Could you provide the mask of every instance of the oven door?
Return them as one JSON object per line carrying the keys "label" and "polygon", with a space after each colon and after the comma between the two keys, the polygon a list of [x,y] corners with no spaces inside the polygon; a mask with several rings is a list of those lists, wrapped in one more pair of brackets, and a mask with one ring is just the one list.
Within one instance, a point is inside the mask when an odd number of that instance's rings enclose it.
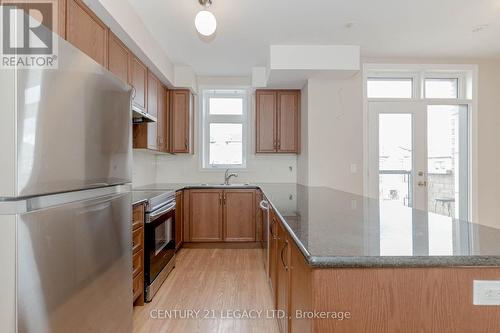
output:
{"label": "oven door", "polygon": [[144,269],[145,275],[145,286],[151,285],[151,284],[163,269],[174,256],[175,252],[175,202],[150,213],[147,217],[145,227],[145,265]]}

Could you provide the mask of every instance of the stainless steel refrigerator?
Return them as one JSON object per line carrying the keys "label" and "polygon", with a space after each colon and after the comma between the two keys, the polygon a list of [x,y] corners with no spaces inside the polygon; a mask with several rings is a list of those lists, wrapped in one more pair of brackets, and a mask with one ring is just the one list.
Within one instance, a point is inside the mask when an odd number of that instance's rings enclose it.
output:
{"label": "stainless steel refrigerator", "polygon": [[1,103],[0,140],[0,332],[132,332],[131,194],[130,187],[132,172],[132,135],[131,88],[66,41],[59,39],[58,69],[0,69],[0,99]]}

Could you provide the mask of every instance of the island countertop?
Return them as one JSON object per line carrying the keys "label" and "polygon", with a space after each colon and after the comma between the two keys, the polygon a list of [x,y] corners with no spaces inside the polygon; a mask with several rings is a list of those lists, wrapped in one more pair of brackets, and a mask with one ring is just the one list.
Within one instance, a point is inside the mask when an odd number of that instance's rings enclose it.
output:
{"label": "island countertop", "polygon": [[[388,202],[381,201],[325,187],[308,187],[296,184],[241,184],[245,188],[260,188],[273,207],[279,218],[310,266],[320,268],[351,267],[440,267],[463,266],[500,266],[500,229],[493,228]],[[238,184],[231,187],[201,184],[153,184],[140,187],[139,189],[168,189],[177,190],[193,188],[238,188]]]}

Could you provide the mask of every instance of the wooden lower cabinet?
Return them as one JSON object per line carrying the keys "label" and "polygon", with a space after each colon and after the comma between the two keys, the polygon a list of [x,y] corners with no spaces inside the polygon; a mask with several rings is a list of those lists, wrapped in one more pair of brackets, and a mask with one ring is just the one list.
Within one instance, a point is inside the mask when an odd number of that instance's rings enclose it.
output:
{"label": "wooden lower cabinet", "polygon": [[183,199],[184,193],[183,191],[180,191],[176,192],[176,199],[175,222],[175,248],[177,252],[183,244],[184,223],[183,218],[184,207],[183,204]]}
{"label": "wooden lower cabinet", "polygon": [[305,258],[295,244],[291,240],[290,253],[290,291],[289,304],[290,311],[289,332],[294,333],[313,333],[312,321],[308,319],[302,319],[296,315],[298,311],[312,311],[312,269],[305,260]]}
{"label": "wooden lower cabinet", "polygon": [[223,202],[222,191],[218,190],[207,189],[205,190],[190,190],[190,211],[189,215],[190,221],[190,242],[219,242],[223,240],[223,232],[222,228],[223,224],[222,218],[223,216]]}
{"label": "wooden lower cabinet", "polygon": [[273,209],[270,209],[269,237],[269,260],[268,264],[269,268],[269,281],[273,298],[273,302],[276,307],[276,297],[277,275],[277,258],[278,248],[278,226],[277,217]]}
{"label": "wooden lower cabinet", "polygon": [[132,262],[133,272],[132,270],[133,283],[132,288],[134,305],[144,305],[144,217],[145,217],[144,213],[145,209],[144,204],[141,203],[133,206],[132,219]]}
{"label": "wooden lower cabinet", "polygon": [[256,222],[255,199],[255,190],[243,190],[236,190],[224,191],[223,195],[224,213],[224,240],[228,242],[256,242]]}
{"label": "wooden lower cabinet", "polygon": [[236,189],[232,190],[204,189],[189,190],[189,242],[256,242],[256,201],[255,203],[256,190],[252,189]]}
{"label": "wooden lower cabinet", "polygon": [[312,270],[305,260],[305,259],[272,209],[270,209],[269,239],[269,281],[275,304],[275,309],[280,311],[285,314],[285,318],[279,318],[278,322],[281,333],[307,333],[312,332],[312,321],[308,319],[302,319],[296,317],[296,311],[310,311],[312,307]]}
{"label": "wooden lower cabinet", "polygon": [[281,332],[284,333],[289,331],[289,322],[290,310],[289,306],[290,296],[290,249],[291,245],[287,231],[283,227],[279,222],[277,225],[278,232],[277,243],[277,263],[276,282],[277,284],[275,288],[276,296],[276,309],[285,316],[277,318]]}

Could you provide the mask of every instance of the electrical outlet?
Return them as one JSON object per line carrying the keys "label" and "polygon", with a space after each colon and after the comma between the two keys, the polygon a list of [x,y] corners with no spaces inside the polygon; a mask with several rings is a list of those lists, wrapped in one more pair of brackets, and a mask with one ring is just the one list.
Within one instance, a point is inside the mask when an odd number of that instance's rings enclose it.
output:
{"label": "electrical outlet", "polygon": [[353,163],[350,166],[350,171],[352,174],[356,174],[357,172],[357,164]]}
{"label": "electrical outlet", "polygon": [[489,281],[473,280],[473,305],[500,305],[500,281]]}

